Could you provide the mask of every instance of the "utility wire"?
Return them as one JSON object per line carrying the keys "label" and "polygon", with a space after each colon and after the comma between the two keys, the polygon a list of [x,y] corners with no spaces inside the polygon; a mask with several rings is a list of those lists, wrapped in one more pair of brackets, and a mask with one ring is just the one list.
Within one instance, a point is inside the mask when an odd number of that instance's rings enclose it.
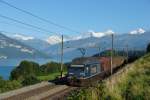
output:
{"label": "utility wire", "polygon": [[[0,21],[0,24],[10,25],[14,27],[14,26],[18,28],[25,29],[25,30],[31,30],[31,31],[41,32],[40,30],[34,29],[30,27],[26,27],[26,26],[19,26],[19,25],[16,25],[13,23],[4,22],[4,21],[2,22],[2,21]],[[45,34],[49,35],[48,33]],[[42,32],[43,32],[43,31]]]}
{"label": "utility wire", "polygon": [[[25,28],[29,30],[32,30],[33,31],[41,32],[40,30],[36,30],[37,29],[34,30],[26,27],[21,27],[16,25],[12,25],[19,28],[22,28],[25,29]],[[0,32],[4,33],[19,34],[14,32],[3,31],[3,30],[0,30]],[[7,22],[0,22],[0,23],[3,23],[3,24],[8,24],[8,25],[11,25],[10,23],[7,23]],[[61,42],[60,40],[53,38],[54,40],[58,41],[58,43]],[[49,33],[45,33],[46,35],[49,35]],[[60,36],[60,34],[57,34],[58,36]],[[56,34],[56,33],[55,33]]]}
{"label": "utility wire", "polygon": [[18,10],[22,12],[32,16],[40,20],[53,25],[63,29],[71,31],[77,33],[81,33],[77,31],[72,29],[65,26],[60,25],[55,23],[51,21],[36,15],[26,10],[24,10],[13,5],[3,0],[0,0],[0,2],[6,5],[8,5],[8,6]]}
{"label": "utility wire", "polygon": [[21,21],[8,17],[0,14],[0,17],[5,19],[10,20],[23,25],[37,29],[43,31],[50,33],[57,33],[55,32],[54,32],[41,28],[37,26],[32,25]]}

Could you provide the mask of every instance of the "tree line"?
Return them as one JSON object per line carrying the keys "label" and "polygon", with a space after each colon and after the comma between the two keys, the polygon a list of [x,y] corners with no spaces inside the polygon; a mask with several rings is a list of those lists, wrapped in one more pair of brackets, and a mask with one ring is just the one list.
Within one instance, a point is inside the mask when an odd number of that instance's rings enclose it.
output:
{"label": "tree line", "polygon": [[[41,65],[39,65],[39,64],[32,61],[29,61],[25,60],[23,61],[16,67],[12,70],[10,76],[9,80],[4,80],[1,76],[0,79],[0,93],[3,92],[19,88],[25,86],[35,84],[40,82],[40,80],[36,77],[40,76],[45,75],[50,75],[54,73],[59,73],[60,71],[60,65],[62,64],[55,62],[49,62],[45,64]],[[64,71],[68,70],[67,69],[66,65],[64,65]]]}

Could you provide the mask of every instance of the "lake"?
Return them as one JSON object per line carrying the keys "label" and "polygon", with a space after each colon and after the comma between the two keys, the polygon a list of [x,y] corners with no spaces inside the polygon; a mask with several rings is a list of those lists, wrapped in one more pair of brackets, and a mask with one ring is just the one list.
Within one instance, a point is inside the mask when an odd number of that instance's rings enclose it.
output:
{"label": "lake", "polygon": [[6,80],[9,79],[10,73],[15,67],[13,66],[0,66],[0,76],[2,76],[4,80],[5,78]]}
{"label": "lake", "polygon": [[[32,61],[36,62],[41,65],[42,64],[44,64],[48,62],[52,61],[52,59],[0,59],[0,76],[2,76],[4,80],[5,78],[6,80],[9,79],[10,74],[13,69],[18,65],[19,65],[20,62],[24,60]],[[53,61],[55,61],[54,59]]]}

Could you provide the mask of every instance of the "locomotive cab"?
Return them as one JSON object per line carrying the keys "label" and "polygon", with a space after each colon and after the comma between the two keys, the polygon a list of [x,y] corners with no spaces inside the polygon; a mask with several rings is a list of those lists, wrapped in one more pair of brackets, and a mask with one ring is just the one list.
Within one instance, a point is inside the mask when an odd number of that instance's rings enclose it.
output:
{"label": "locomotive cab", "polygon": [[100,64],[99,63],[95,63],[95,64],[79,65],[71,65],[68,70],[69,70],[68,73],[68,74],[71,78],[72,75],[72,77],[81,78],[86,78],[91,76],[92,75],[96,74],[100,72]]}
{"label": "locomotive cab", "polygon": [[71,77],[81,78],[85,77],[85,72],[84,74],[85,68],[84,70],[84,65],[71,65],[68,70],[68,75]]}
{"label": "locomotive cab", "polygon": [[92,59],[91,61],[91,58],[81,58],[83,59],[79,58],[77,59],[75,59],[72,63],[68,69],[68,74],[69,78],[68,76],[69,80],[70,78],[83,79],[90,77],[101,72],[101,70],[100,61],[96,59],[94,60]]}

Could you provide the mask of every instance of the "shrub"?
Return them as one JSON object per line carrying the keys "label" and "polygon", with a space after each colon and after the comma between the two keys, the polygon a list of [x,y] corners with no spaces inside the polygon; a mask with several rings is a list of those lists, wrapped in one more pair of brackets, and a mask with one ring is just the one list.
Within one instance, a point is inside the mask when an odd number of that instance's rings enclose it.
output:
{"label": "shrub", "polygon": [[14,81],[0,79],[0,93],[3,92],[4,92],[15,89],[20,88],[22,86],[20,82],[15,80],[12,80]]}
{"label": "shrub", "polygon": [[22,84],[23,86],[32,85],[40,82],[40,80],[38,80],[35,76],[31,75],[26,77],[25,77],[23,81],[22,80]]}

